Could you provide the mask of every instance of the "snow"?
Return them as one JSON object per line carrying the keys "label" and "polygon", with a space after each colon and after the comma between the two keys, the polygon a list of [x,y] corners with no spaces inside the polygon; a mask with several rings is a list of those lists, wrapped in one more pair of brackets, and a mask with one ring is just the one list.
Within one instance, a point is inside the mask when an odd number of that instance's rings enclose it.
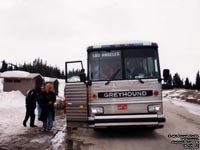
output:
{"label": "snow", "polygon": [[0,131],[2,137],[6,135],[12,135],[25,132],[25,130],[23,126],[22,125],[22,120],[24,119],[25,113],[25,97],[21,92],[17,91],[13,91],[9,92],[0,92]]}
{"label": "snow", "polygon": [[65,81],[64,79],[58,79],[59,83],[59,91],[58,96],[63,97],[64,97],[64,93]]}
{"label": "snow", "polygon": [[73,76],[69,78],[66,80],[69,82],[76,82],[80,81],[80,77],[78,76]]}
{"label": "snow", "polygon": [[[25,105],[25,96],[19,91],[3,92],[3,79],[0,78],[0,129],[0,143],[2,143],[8,140],[9,141],[11,136],[12,137],[19,135],[26,135],[28,131],[29,132],[35,132],[30,128],[25,128],[22,124],[22,122],[25,116],[25,110],[26,112]],[[64,123],[61,123],[62,127],[59,129],[57,133],[51,141],[52,145],[52,149],[64,149],[63,147],[65,139],[65,132],[66,124],[62,130]],[[45,142],[50,140],[48,133],[47,135],[43,135],[40,137],[30,139],[30,143],[45,143]],[[59,79],[60,84],[59,85],[60,95],[64,96],[64,90],[65,80]],[[37,125],[40,127],[42,126],[42,123],[35,119]],[[29,126],[30,119],[27,123],[27,126]],[[37,110],[35,110],[36,116],[37,114]],[[59,127],[57,125],[55,129]],[[63,121],[65,122],[65,118]]]}
{"label": "snow", "polygon": [[[176,90],[164,90],[163,93],[164,98],[165,96],[164,100],[170,100],[174,105],[182,107],[188,111],[189,112],[196,115],[200,116],[200,105],[198,104],[191,103],[181,99],[181,95],[186,92],[186,93],[190,90],[183,89],[180,89]],[[185,98],[188,100],[192,100],[195,99],[195,95],[189,95]],[[198,92],[195,93],[198,94]]]}
{"label": "snow", "polygon": [[173,99],[172,102],[174,104],[178,106],[184,107],[187,111],[193,114],[200,116],[200,105],[198,104],[188,103],[188,102],[177,99]]}
{"label": "snow", "polygon": [[7,71],[2,73],[1,72],[1,76],[6,77],[26,77],[30,75],[30,73],[29,72],[21,71]]}
{"label": "snow", "polygon": [[19,91],[12,91],[10,92],[0,92],[0,108],[21,108],[23,106],[24,108],[25,102],[25,96]]}
{"label": "snow", "polygon": [[58,133],[56,135],[51,141],[53,148],[53,150],[64,149],[63,147],[62,149],[62,146],[65,141],[65,136],[66,132],[65,134],[66,124],[61,131],[58,131]]}
{"label": "snow", "polygon": [[58,79],[56,78],[44,77],[43,78],[45,82],[53,82]]}

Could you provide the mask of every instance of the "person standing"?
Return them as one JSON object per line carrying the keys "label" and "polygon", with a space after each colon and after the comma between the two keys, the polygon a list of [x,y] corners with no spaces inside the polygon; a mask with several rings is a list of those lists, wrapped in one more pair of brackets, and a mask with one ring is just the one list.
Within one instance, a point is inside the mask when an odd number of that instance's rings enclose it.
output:
{"label": "person standing", "polygon": [[30,127],[38,127],[34,124],[35,120],[35,114],[36,102],[38,94],[38,88],[41,88],[39,87],[35,87],[37,88],[28,91],[27,94],[25,101],[26,99],[26,112],[25,117],[23,121],[23,122],[24,127],[28,126],[26,124],[30,116]]}
{"label": "person standing", "polygon": [[53,88],[51,83],[47,83],[45,86],[45,100],[42,106],[41,120],[43,121],[43,127],[42,131],[49,131],[51,130],[53,126],[53,122],[55,117],[55,111],[54,104],[56,100],[56,96],[54,92],[53,93]]}
{"label": "person standing", "polygon": [[36,104],[38,115],[38,120],[40,120],[42,111],[42,106],[45,101],[45,95],[44,94],[45,90],[44,92],[44,88],[43,84],[40,88],[39,90],[38,88],[38,95],[36,100]]}

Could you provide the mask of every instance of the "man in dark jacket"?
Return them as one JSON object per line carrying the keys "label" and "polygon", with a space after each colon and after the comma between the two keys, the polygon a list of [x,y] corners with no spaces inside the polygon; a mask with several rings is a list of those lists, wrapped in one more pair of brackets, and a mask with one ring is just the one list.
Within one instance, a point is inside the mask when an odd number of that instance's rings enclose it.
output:
{"label": "man in dark jacket", "polygon": [[48,83],[45,86],[45,99],[42,105],[42,108],[41,119],[43,122],[43,129],[41,130],[45,131],[49,131],[51,130],[53,126],[53,122],[55,117],[55,113],[54,104],[56,100],[56,96],[54,92],[52,90],[52,84]]}
{"label": "man in dark jacket", "polygon": [[36,103],[37,95],[38,95],[37,88],[35,89],[31,89],[33,90],[28,91],[26,98],[26,113],[25,118],[23,122],[23,124],[26,128],[26,124],[30,116],[30,127],[38,127],[34,124],[35,118],[35,112],[34,112],[36,107]]}

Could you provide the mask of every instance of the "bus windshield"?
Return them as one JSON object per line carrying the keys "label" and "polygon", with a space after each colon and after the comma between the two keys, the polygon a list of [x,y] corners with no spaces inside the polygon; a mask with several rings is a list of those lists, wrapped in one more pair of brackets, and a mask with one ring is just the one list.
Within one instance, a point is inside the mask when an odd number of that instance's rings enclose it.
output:
{"label": "bus windshield", "polygon": [[160,76],[159,74],[158,59],[158,55],[156,50],[152,48],[141,48],[139,49],[129,50],[125,50],[124,53],[124,57],[125,79],[129,79],[146,78],[157,78]]}
{"label": "bus windshield", "polygon": [[119,50],[114,50],[110,51],[99,51],[91,52],[89,58],[90,59],[89,66],[89,71],[90,79],[93,80],[111,80],[113,77],[113,80],[120,79],[122,79],[122,75],[121,58],[121,51]]}
{"label": "bus windshield", "polygon": [[102,51],[104,50],[97,51],[93,51],[89,53],[89,76],[90,80],[94,81],[103,80],[126,80],[137,79],[154,78],[158,78],[160,75],[159,71],[158,58],[158,54],[156,49],[154,48],[149,48],[141,47],[143,48],[126,49],[120,50],[116,50]]}

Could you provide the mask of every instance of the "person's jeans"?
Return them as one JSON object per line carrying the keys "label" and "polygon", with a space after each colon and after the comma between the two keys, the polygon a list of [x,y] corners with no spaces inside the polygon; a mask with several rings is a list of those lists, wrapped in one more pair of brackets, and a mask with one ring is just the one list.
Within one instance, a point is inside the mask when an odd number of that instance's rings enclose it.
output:
{"label": "person's jeans", "polygon": [[39,104],[37,102],[37,106],[36,104],[37,108],[38,114],[38,121],[41,115],[41,112],[42,110]]}
{"label": "person's jeans", "polygon": [[50,111],[47,112],[47,117],[43,122],[43,129],[46,129],[51,130],[53,126],[53,119],[52,115]]}

